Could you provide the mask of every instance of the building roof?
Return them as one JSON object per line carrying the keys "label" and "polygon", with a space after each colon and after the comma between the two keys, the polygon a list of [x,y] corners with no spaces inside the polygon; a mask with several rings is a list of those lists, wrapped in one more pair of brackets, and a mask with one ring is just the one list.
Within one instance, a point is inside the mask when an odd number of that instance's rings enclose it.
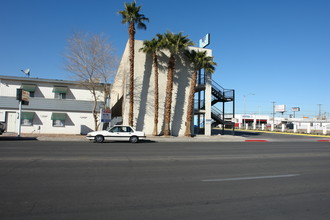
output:
{"label": "building roof", "polygon": [[[80,82],[78,81],[68,80],[50,79],[39,78],[27,77],[20,77],[12,76],[0,75],[0,80],[2,79],[9,80],[25,82],[30,82],[34,83],[39,82],[50,83],[67,84],[76,85],[80,85]],[[104,83],[100,83],[101,86]]]}

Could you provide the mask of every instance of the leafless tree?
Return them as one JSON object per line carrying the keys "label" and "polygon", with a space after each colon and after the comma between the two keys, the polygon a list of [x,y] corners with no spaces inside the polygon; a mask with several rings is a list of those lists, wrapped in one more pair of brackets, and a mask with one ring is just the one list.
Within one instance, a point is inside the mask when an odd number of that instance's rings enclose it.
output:
{"label": "leafless tree", "polygon": [[[94,102],[92,111],[95,124],[95,130],[98,130],[99,124],[99,118],[97,110],[97,106],[100,101],[106,102],[110,95],[110,83],[113,79],[118,65],[118,58],[115,54],[114,47],[109,43],[104,35],[100,34],[74,33],[68,40],[68,45],[64,55],[66,59],[65,69],[70,72],[75,79],[81,82],[81,84],[91,92]],[[103,91],[103,95],[104,99],[102,101],[98,91],[102,89]]]}

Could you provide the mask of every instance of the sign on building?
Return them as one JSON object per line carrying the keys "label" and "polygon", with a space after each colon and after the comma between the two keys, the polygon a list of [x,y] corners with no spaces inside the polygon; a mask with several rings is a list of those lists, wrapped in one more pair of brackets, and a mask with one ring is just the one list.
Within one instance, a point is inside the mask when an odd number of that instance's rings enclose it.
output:
{"label": "sign on building", "polygon": [[210,34],[208,34],[210,33],[206,34],[203,38],[199,40],[199,47],[204,48],[210,44]]}

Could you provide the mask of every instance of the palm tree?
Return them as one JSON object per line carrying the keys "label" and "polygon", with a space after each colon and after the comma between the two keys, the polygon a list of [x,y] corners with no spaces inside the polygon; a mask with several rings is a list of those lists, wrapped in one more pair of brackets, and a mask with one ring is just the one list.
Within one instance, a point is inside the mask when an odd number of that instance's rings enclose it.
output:
{"label": "palm tree", "polygon": [[134,114],[133,110],[134,102],[134,47],[135,35],[136,31],[135,29],[135,25],[137,25],[138,29],[146,29],[145,21],[149,21],[149,19],[144,16],[145,15],[139,13],[141,8],[141,6],[136,6],[136,2],[131,3],[125,3],[124,2],[125,10],[117,12],[122,15],[122,23],[124,24],[128,24],[129,44],[130,51],[129,60],[130,63],[129,90],[130,103],[129,108],[129,125],[133,127],[133,118]]}
{"label": "palm tree", "polygon": [[158,127],[159,99],[159,89],[158,80],[159,76],[158,69],[158,57],[157,53],[158,53],[160,49],[160,45],[162,37],[158,35],[158,38],[153,38],[151,41],[147,40],[144,41],[144,46],[139,50],[144,52],[145,53],[151,53],[152,55],[154,74],[155,74],[154,79],[154,87],[155,85],[154,92],[154,127],[153,134],[154,136],[158,135]]}
{"label": "palm tree", "polygon": [[170,129],[171,109],[172,99],[173,81],[173,77],[175,66],[176,57],[175,56],[182,52],[186,47],[194,45],[193,44],[193,42],[187,37],[189,36],[183,36],[182,33],[176,34],[170,33],[172,32],[168,32],[164,34],[162,42],[162,47],[168,49],[170,53],[170,55],[168,63],[167,84],[166,88],[165,109],[164,130],[164,135],[166,136],[170,136]]}
{"label": "palm tree", "polygon": [[185,136],[191,136],[191,123],[193,118],[194,96],[195,92],[197,75],[197,71],[203,68],[204,68],[205,72],[212,73],[214,72],[215,68],[214,66],[217,65],[213,60],[213,57],[209,56],[207,56],[206,51],[200,51],[196,52],[195,50],[187,51],[186,49],[185,54],[188,59],[192,64],[193,68],[193,74],[191,78],[189,95],[188,100],[187,116],[186,121],[186,125]]}

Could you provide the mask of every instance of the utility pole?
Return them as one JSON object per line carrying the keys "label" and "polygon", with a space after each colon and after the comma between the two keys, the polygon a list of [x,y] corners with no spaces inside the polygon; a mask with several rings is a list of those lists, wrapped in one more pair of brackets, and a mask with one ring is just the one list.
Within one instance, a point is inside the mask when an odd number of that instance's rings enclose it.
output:
{"label": "utility pole", "polygon": [[245,130],[246,118],[246,97],[249,95],[256,95],[254,93],[250,93],[248,94],[243,96],[244,98],[244,114],[243,123],[243,127]]}
{"label": "utility pole", "polygon": [[273,116],[272,119],[273,117],[272,124],[273,129],[274,127],[275,113],[275,103],[277,103],[273,101],[272,103],[273,105],[273,113],[272,114]]}
{"label": "utility pole", "polygon": [[321,120],[321,108],[322,104],[316,104],[319,106],[319,110],[318,119]]}

